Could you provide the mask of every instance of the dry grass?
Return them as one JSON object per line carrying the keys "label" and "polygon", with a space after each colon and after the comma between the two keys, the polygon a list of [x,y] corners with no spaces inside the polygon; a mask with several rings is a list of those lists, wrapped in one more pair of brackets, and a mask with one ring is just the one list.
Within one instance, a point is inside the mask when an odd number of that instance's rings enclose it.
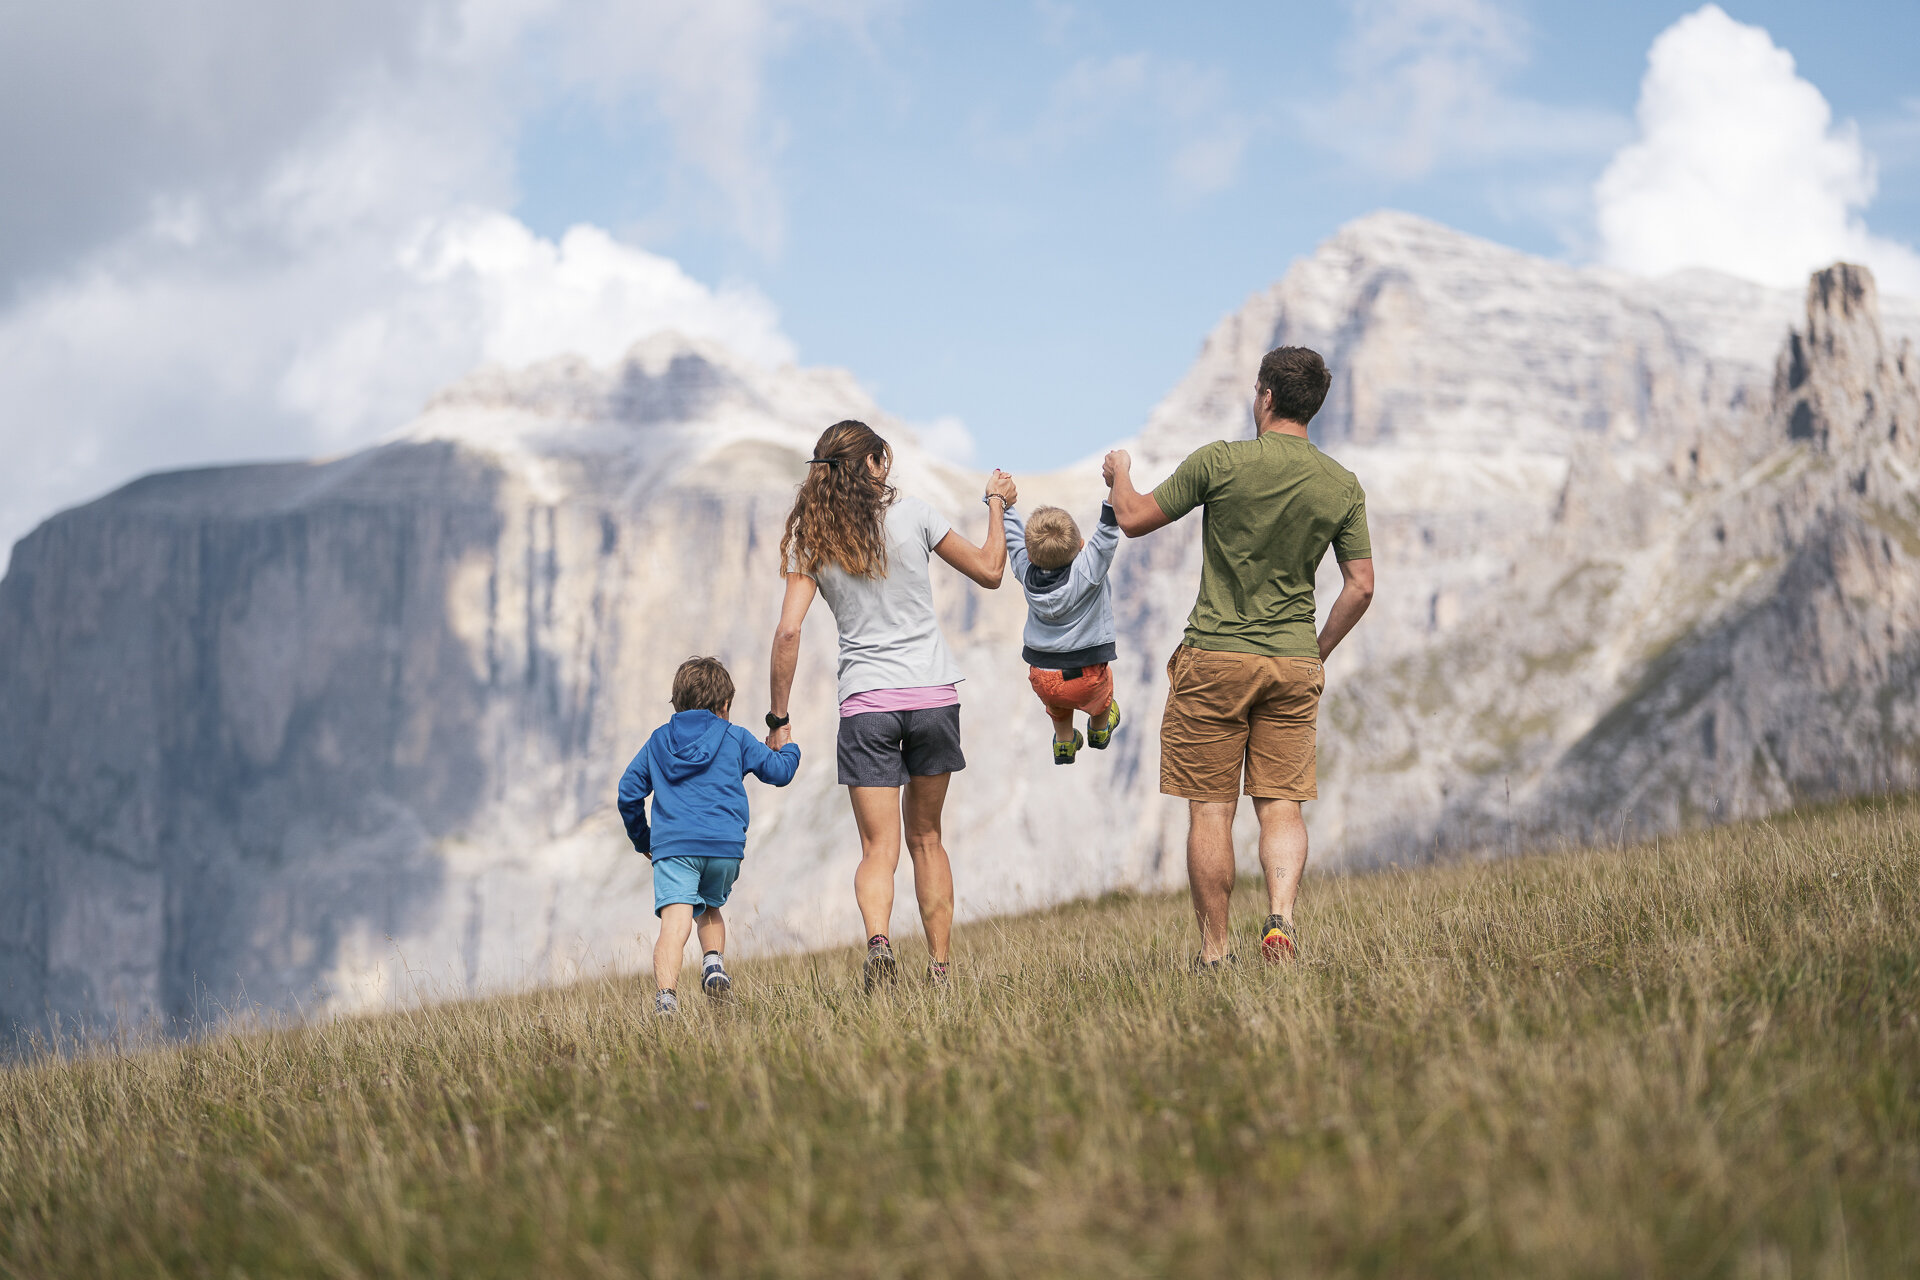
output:
{"label": "dry grass", "polygon": [[1310,881],[1302,917],[1307,957],[1294,968],[1197,979],[1183,970],[1191,929],[1179,898],[1113,899],[965,931],[956,990],[861,999],[850,951],[746,966],[734,1005],[656,1023],[643,981],[610,981],[536,995],[70,1062],[45,1061],[0,1072],[0,1272],[21,1275],[1090,1275],[1920,1275],[1920,805],[1905,800],[1817,812],[1623,851]]}

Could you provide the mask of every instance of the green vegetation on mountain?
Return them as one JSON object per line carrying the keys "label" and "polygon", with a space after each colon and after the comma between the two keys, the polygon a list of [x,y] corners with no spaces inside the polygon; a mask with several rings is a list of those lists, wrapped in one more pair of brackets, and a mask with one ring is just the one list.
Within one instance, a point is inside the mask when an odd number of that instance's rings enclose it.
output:
{"label": "green vegetation on mountain", "polygon": [[850,951],[739,965],[736,1001],[656,1021],[646,979],[607,980],[532,995],[16,1065],[0,1072],[0,1275],[323,1276],[1675,1275],[1747,1277],[1916,1275],[1920,1255],[1920,802],[1875,800],[1639,846],[1308,881],[1301,963],[1274,971],[1249,962],[1214,977],[1186,971],[1192,929],[1181,897],[1116,897],[962,931],[954,989],[861,997]]}

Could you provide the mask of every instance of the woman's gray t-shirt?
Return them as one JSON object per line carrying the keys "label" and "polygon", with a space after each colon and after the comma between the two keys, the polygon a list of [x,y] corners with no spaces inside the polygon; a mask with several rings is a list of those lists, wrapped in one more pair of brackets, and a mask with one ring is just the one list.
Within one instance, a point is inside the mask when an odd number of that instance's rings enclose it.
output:
{"label": "woman's gray t-shirt", "polygon": [[[925,501],[904,496],[888,509],[885,519],[888,559],[885,577],[861,578],[847,574],[837,563],[825,562],[812,575],[835,618],[839,634],[838,701],[872,690],[955,684],[964,678],[939,629],[932,596],[929,562],[934,547],[950,530],[952,525]],[[789,563],[789,572],[802,572]]]}

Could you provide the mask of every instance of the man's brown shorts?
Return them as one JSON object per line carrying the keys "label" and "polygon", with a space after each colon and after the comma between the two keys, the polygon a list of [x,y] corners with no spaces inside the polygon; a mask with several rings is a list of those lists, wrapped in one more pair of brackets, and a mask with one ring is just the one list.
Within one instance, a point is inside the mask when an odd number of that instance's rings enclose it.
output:
{"label": "man's brown shorts", "polygon": [[1243,769],[1247,796],[1302,801],[1316,798],[1315,735],[1318,702],[1324,686],[1323,666],[1318,659],[1206,650],[1182,645],[1168,663],[1169,692],[1161,732],[1161,792],[1195,801],[1235,800]]}

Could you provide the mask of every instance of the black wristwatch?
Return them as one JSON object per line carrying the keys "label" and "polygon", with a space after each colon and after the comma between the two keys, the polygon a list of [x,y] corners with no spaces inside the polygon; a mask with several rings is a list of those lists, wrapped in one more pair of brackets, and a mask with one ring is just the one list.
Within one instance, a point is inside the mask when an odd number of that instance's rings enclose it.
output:
{"label": "black wristwatch", "polygon": [[764,717],[767,727],[771,731],[786,727],[790,722],[790,716],[777,716],[769,711]]}

